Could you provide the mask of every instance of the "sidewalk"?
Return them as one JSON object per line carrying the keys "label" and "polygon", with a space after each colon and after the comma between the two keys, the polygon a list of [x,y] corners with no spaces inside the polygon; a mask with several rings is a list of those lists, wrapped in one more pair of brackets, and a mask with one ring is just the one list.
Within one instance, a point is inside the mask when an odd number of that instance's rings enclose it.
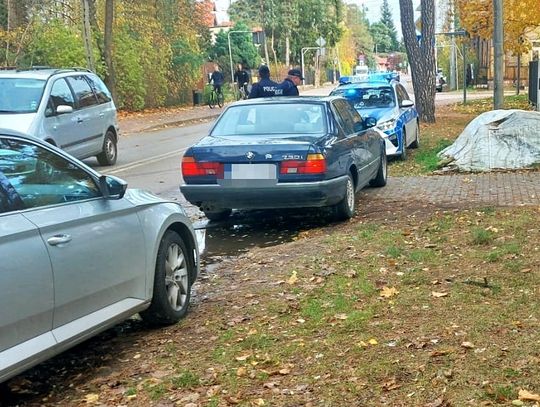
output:
{"label": "sidewalk", "polygon": [[[215,118],[220,115],[223,109],[218,107],[211,109],[206,105],[200,106],[187,106],[157,109],[133,113],[119,112],[118,117],[121,137],[136,133],[155,130],[170,127],[177,127],[192,124],[201,123]],[[326,84],[320,88],[307,87],[304,89],[300,89],[300,96],[319,96],[328,95],[336,85]]]}

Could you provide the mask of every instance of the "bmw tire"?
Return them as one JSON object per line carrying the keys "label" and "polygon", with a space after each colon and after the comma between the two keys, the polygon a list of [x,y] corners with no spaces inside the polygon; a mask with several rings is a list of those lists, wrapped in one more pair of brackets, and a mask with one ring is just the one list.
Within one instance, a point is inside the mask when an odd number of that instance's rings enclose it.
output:
{"label": "bmw tire", "polygon": [[352,176],[349,172],[347,178],[345,190],[345,194],[342,200],[334,206],[334,213],[337,220],[348,220],[354,216],[355,208],[355,188]]}

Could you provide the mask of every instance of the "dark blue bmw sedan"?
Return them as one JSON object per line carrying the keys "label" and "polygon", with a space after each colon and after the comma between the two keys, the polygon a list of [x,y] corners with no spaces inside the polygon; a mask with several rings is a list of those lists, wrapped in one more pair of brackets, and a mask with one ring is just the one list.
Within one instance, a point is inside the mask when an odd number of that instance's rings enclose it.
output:
{"label": "dark blue bmw sedan", "polygon": [[317,98],[296,97],[286,98],[251,99],[230,105],[218,119],[208,135],[187,150],[182,158],[182,172],[184,183],[180,188],[187,200],[201,209],[211,221],[229,216],[232,209],[259,209],[321,207],[332,207],[338,219],[348,219],[354,215],[355,203],[355,193],[368,184],[382,186],[386,185],[387,171],[386,152],[382,132],[372,127],[377,123],[374,119],[363,120],[357,111],[343,97],[325,97]]}

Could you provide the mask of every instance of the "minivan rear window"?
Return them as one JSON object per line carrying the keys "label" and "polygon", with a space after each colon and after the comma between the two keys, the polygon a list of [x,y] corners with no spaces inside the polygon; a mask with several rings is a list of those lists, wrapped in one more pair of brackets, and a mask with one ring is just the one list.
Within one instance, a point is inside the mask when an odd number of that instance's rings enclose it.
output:
{"label": "minivan rear window", "polygon": [[46,81],[42,80],[26,78],[0,78],[0,114],[8,114],[33,113],[37,112],[43,93]]}

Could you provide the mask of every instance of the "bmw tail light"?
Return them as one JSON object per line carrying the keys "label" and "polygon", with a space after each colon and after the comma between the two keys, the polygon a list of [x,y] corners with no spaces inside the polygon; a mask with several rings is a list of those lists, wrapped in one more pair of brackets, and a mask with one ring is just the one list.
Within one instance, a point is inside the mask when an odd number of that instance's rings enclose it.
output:
{"label": "bmw tail light", "polygon": [[308,154],[306,160],[290,160],[281,162],[280,170],[280,174],[324,174],[326,171],[326,160],[322,154]]}
{"label": "bmw tail light", "polygon": [[182,159],[182,175],[185,177],[189,177],[210,176],[218,178],[223,178],[224,172],[224,168],[222,163],[216,162],[198,162],[194,157],[190,156],[184,156]]}

